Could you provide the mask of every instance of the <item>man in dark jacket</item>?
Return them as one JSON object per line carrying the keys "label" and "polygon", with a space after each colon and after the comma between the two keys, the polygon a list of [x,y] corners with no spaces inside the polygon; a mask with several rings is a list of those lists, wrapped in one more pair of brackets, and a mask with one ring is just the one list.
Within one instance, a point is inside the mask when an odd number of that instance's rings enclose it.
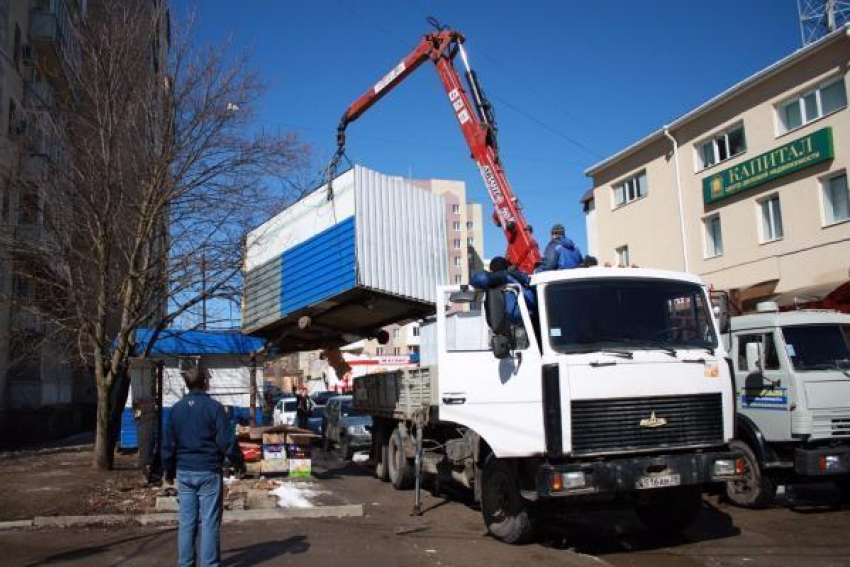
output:
{"label": "man in dark jacket", "polygon": [[239,468],[244,471],[244,462],[223,406],[208,395],[209,375],[205,368],[199,366],[182,373],[189,392],[172,407],[164,444],[162,460],[167,482],[175,479],[179,497],[178,566],[195,566],[195,547],[199,518],[201,525],[201,558],[203,566],[220,566],[220,528],[223,506],[222,466],[225,455]]}
{"label": "man in dark jacket", "polygon": [[566,237],[564,226],[560,224],[557,224],[552,227],[551,234],[552,238],[545,248],[543,261],[539,271],[544,271],[575,268],[580,266],[583,260],[583,256],[572,240]]}

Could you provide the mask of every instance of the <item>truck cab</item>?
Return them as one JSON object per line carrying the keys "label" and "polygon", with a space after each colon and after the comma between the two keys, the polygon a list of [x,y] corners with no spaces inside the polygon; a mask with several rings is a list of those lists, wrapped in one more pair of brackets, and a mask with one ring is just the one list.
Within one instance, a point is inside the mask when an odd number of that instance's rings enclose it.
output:
{"label": "truck cab", "polygon": [[[530,509],[568,500],[579,502],[621,499],[633,505],[641,518],[653,528],[665,531],[684,529],[699,512],[703,485],[739,478],[744,466],[739,454],[727,450],[734,431],[734,397],[726,357],[705,288],[697,278],[683,273],[631,268],[586,268],[534,274],[529,289],[511,284],[488,290],[481,310],[482,293],[465,286],[440,286],[436,319],[421,328],[421,369],[393,376],[377,375],[355,380],[355,404],[376,416],[373,449],[378,477],[389,478],[397,488],[409,486],[416,452],[426,471],[472,487],[490,533],[506,542],[526,541],[532,532]],[[439,449],[417,452],[422,445]]]}
{"label": "truck cab", "polygon": [[729,483],[726,490],[731,500],[741,505],[755,507],[766,505],[774,499],[776,484],[831,480],[844,485],[850,472],[850,315],[829,311],[808,310],[780,312],[775,304],[767,302],[758,306],[758,312],[732,318],[730,334],[724,338],[728,345],[736,395],[739,447],[746,456],[746,473],[741,481]]}

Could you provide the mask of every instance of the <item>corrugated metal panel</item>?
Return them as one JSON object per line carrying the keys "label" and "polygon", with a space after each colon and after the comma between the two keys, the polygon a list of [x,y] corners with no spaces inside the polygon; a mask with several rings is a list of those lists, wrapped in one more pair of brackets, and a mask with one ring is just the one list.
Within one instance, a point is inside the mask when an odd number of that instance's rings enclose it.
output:
{"label": "corrugated metal panel", "polygon": [[133,410],[130,408],[124,408],[122,415],[120,441],[120,447],[123,449],[134,449],[138,448],[138,444],[137,433]]}
{"label": "corrugated metal panel", "polygon": [[349,170],[335,179],[333,185],[333,198],[329,199],[326,185],[309,194],[267,222],[250,232],[246,240],[246,248],[245,271],[251,271],[280,256],[282,252],[295,247],[334,225],[354,215],[354,170]]}
{"label": "corrugated metal panel", "polygon": [[280,314],[285,315],[303,307],[325,300],[354,287],[356,283],[355,258],[355,221],[352,217],[325,230],[310,239],[282,253],[281,276]]}
{"label": "corrugated metal panel", "polygon": [[411,185],[399,177],[386,176],[356,165],[355,170],[355,196],[357,227],[358,282],[365,287],[419,300],[434,302],[436,286],[448,283],[448,260],[444,202],[442,197]]}
{"label": "corrugated metal panel", "polygon": [[281,265],[282,255],[246,273],[244,283],[243,295],[244,299],[242,314],[243,321],[242,325],[244,332],[252,332],[280,319],[281,276],[282,272]]}

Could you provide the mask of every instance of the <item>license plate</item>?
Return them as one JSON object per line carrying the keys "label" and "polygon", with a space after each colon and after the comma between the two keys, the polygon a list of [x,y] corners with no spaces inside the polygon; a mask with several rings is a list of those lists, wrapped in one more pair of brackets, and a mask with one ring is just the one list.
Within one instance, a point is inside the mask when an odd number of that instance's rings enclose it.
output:
{"label": "license plate", "polygon": [[649,489],[666,487],[677,486],[681,484],[680,475],[676,474],[670,475],[646,476],[639,479],[636,485],[636,489]]}

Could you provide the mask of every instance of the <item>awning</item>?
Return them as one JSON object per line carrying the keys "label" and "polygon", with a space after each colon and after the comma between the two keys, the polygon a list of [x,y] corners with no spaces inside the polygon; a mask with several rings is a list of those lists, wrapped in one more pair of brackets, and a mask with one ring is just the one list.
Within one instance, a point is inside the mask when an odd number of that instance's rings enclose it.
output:
{"label": "awning", "polygon": [[776,302],[781,307],[791,307],[820,302],[829,299],[839,300],[839,296],[846,296],[850,297],[850,280],[838,281],[808,286],[792,290],[777,295],[771,300]]}

